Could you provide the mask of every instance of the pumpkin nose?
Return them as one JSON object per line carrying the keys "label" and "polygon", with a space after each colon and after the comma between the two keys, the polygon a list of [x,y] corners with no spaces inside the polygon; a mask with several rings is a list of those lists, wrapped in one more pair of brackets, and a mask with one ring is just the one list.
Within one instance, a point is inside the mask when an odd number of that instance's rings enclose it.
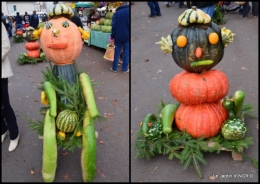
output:
{"label": "pumpkin nose", "polygon": [[195,54],[196,58],[200,58],[202,55],[202,48],[198,47],[197,47],[195,51]]}

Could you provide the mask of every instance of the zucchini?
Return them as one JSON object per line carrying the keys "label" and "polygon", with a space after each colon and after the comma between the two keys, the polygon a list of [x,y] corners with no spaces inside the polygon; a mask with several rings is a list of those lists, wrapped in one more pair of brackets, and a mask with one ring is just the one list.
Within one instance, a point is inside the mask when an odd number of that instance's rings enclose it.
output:
{"label": "zucchini", "polygon": [[148,136],[148,132],[149,128],[148,123],[150,123],[152,121],[157,121],[157,119],[156,115],[155,115],[151,113],[147,114],[142,123],[142,128],[141,126],[142,131],[145,136]]}
{"label": "zucchini", "polygon": [[83,121],[83,125],[82,142],[81,161],[82,174],[82,178],[84,182],[90,182],[94,179],[96,171],[96,143],[95,130],[93,117],[92,119],[89,112],[89,110],[87,110]]}
{"label": "zucchini", "polygon": [[162,132],[165,134],[168,134],[172,132],[172,125],[174,118],[176,112],[178,108],[178,106],[174,104],[169,104],[165,105],[161,111],[161,116],[162,120],[163,128]]}
{"label": "zucchini", "polygon": [[44,122],[43,142],[43,148],[42,167],[42,177],[45,183],[46,182],[53,182],[55,178],[55,176],[57,165],[57,153],[56,134],[56,127],[54,117],[51,117],[49,113],[50,112],[48,108],[47,110]]}
{"label": "zucchini", "polygon": [[241,90],[237,90],[239,91],[236,91],[233,97],[234,105],[233,112],[234,110],[235,115],[237,118],[241,118],[242,113],[241,109],[242,109],[245,96],[245,93]]}
{"label": "zucchini", "polygon": [[89,77],[86,73],[82,73],[79,75],[79,79],[82,85],[84,98],[85,98],[90,115],[91,118],[95,118],[95,117],[99,116],[99,112],[97,108],[94,96],[94,92],[93,91],[91,82]]}
{"label": "zucchini", "polygon": [[195,61],[190,63],[191,67],[202,66],[209,65],[213,64],[213,60],[204,60],[200,61]]}
{"label": "zucchini", "polygon": [[47,81],[45,81],[43,85],[44,86],[44,90],[48,98],[50,111],[49,114],[50,116],[54,118],[55,117],[57,116],[57,106],[56,93],[52,86],[51,82]]}

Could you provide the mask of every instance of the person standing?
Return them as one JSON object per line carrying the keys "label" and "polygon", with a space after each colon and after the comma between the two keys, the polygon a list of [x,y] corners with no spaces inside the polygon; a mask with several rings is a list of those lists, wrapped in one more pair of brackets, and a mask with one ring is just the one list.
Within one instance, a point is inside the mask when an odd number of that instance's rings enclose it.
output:
{"label": "person standing", "polygon": [[25,14],[23,18],[25,25],[26,29],[29,25],[30,17],[26,11]]}
{"label": "person standing", "polygon": [[153,18],[157,16],[161,16],[160,8],[159,5],[158,1],[148,1],[148,5],[150,9],[150,13],[149,17],[152,17]]}
{"label": "person standing", "polygon": [[258,5],[258,1],[252,1],[252,13],[253,17],[257,17],[258,15],[258,10],[259,12]]}
{"label": "person standing", "polygon": [[18,11],[16,14],[15,20],[16,24],[16,31],[18,29],[22,30],[22,22],[23,20]]}
{"label": "person standing", "polygon": [[30,26],[34,28],[35,29],[39,28],[38,27],[39,22],[39,18],[37,14],[36,15],[36,11],[33,11],[33,13],[30,17]]}
{"label": "person standing", "polygon": [[10,140],[9,151],[12,151],[17,147],[19,139],[19,132],[15,114],[12,107],[10,103],[8,89],[8,78],[12,76],[13,75],[10,62],[8,57],[7,55],[9,52],[11,48],[10,42],[7,33],[3,24],[2,22],[2,77],[1,81],[2,89],[2,114],[1,118],[2,124],[2,144],[7,134],[7,131],[9,131]]}
{"label": "person standing", "polygon": [[129,4],[126,4],[119,6],[113,16],[112,21],[112,31],[110,36],[112,41],[115,45],[114,62],[113,60],[112,68],[109,69],[113,72],[117,72],[120,55],[122,47],[123,47],[123,59],[122,72],[125,73],[129,72],[129,67],[128,69],[129,61],[129,57],[130,49],[129,45],[130,41],[130,27]]}

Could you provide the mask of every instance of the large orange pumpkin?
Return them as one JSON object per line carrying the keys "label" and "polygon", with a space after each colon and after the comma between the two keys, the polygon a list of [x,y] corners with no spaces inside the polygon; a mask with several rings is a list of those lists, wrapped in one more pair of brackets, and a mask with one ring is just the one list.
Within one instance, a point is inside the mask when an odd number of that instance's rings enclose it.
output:
{"label": "large orange pumpkin", "polygon": [[222,106],[221,101],[216,101],[218,102],[200,104],[196,105],[187,105],[181,104],[177,110],[175,116],[175,122],[177,127],[180,131],[184,131],[184,130],[195,138],[197,138],[201,136],[204,136],[204,138],[208,138],[217,135],[221,130],[221,126],[224,122],[224,121],[228,119],[228,113]]}
{"label": "large orange pumpkin", "polygon": [[65,64],[71,64],[79,55],[82,49],[82,45],[83,45],[80,32],[75,24],[68,19],[64,17],[56,17],[58,18],[54,18],[47,22],[42,31],[40,39],[42,47],[43,50],[47,58],[52,62],[58,65]]}
{"label": "large orange pumpkin", "polygon": [[227,95],[229,88],[229,83],[227,78],[225,74],[219,70],[210,70],[200,73],[191,73],[184,71],[174,76],[169,85],[172,96],[178,101],[186,105],[191,105],[200,104],[208,102],[214,102],[220,100]]}
{"label": "large orange pumpkin", "polygon": [[28,42],[25,44],[25,48],[28,50],[36,50],[40,48],[40,44],[36,41],[34,42]]}

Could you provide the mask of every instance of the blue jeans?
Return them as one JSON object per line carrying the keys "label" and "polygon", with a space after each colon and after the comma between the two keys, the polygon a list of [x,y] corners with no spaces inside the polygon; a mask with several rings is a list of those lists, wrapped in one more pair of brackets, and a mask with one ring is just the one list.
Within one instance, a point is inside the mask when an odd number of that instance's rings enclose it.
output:
{"label": "blue jeans", "polygon": [[157,15],[161,15],[159,4],[157,1],[148,1],[148,5],[150,8],[150,15],[152,16]]}
{"label": "blue jeans", "polygon": [[205,8],[199,8],[206,13],[212,18],[214,14],[215,5],[211,5],[213,6],[203,7]]}
{"label": "blue jeans", "polygon": [[22,24],[16,24],[16,31],[18,29],[22,30]]}
{"label": "blue jeans", "polygon": [[2,114],[1,118],[2,124],[2,136],[8,129],[9,131],[9,135],[11,140],[13,140],[17,138],[19,132],[18,129],[16,118],[15,114],[12,108],[9,100],[8,87],[8,78],[2,78],[1,82],[2,84]]}
{"label": "blue jeans", "polygon": [[129,42],[117,42],[116,41],[115,46],[114,60],[113,63],[112,68],[115,72],[116,70],[117,72],[119,60],[122,47],[123,47],[123,60],[122,71],[126,71],[128,70],[129,58],[130,49],[129,46]]}

